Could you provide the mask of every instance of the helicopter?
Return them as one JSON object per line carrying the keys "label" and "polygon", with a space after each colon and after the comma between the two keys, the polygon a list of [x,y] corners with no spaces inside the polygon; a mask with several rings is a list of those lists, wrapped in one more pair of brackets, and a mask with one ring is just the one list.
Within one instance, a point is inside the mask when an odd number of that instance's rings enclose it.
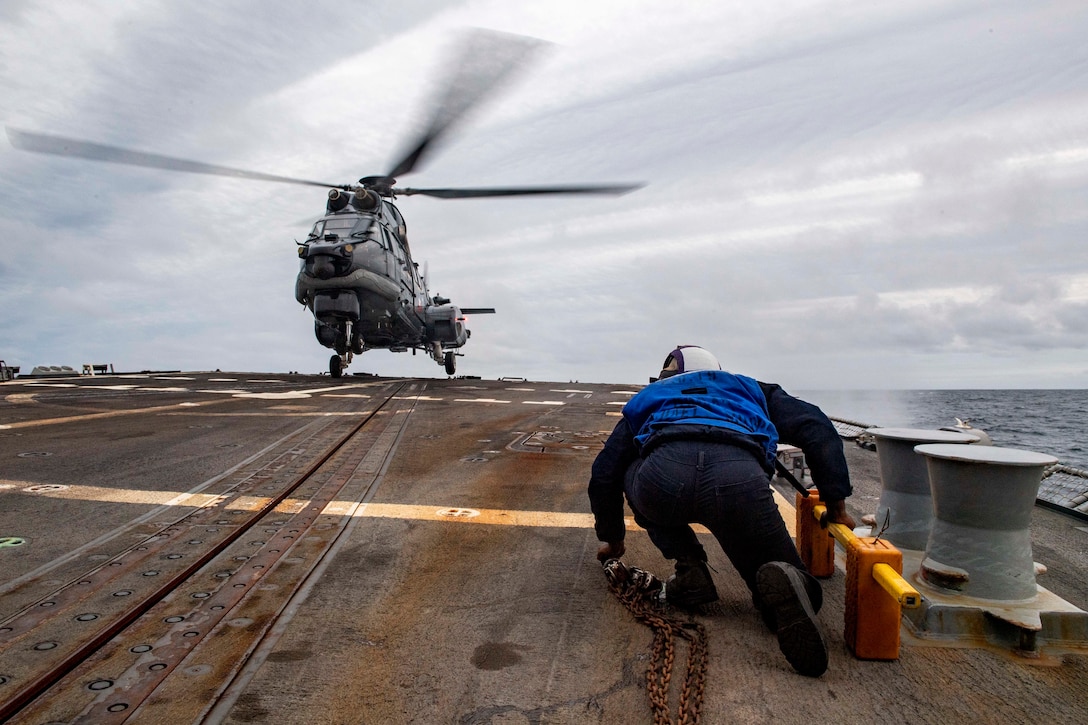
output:
{"label": "helicopter", "polygon": [[329,374],[340,379],[355,356],[376,348],[393,352],[424,351],[452,377],[456,372],[456,358],[470,336],[466,315],[495,313],[494,307],[457,307],[450,299],[428,291],[427,279],[411,256],[405,219],[395,202],[398,197],[417,195],[448,199],[555,194],[622,194],[641,188],[642,184],[557,185],[484,188],[413,188],[396,186],[397,178],[416,170],[421,160],[474,105],[511,75],[541,43],[535,39],[487,31],[470,33],[426,128],[409,144],[388,173],[361,177],[356,183],[334,184],[250,171],[7,127],[7,134],[13,147],[27,151],[167,170],[328,188],[324,214],[315,221],[305,241],[296,243],[300,266],[295,285],[295,299],[313,314],[316,341],[335,352],[329,359]]}

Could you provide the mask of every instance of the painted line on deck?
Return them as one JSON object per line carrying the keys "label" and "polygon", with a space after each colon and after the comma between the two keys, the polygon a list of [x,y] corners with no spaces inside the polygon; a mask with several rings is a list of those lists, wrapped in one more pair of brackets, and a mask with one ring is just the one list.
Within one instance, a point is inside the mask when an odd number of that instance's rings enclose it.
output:
{"label": "painted line on deck", "polygon": [[[143,408],[119,410],[36,420],[20,421],[0,425],[0,430],[9,430],[87,421],[139,414],[175,412],[179,409],[190,409],[225,402],[227,398],[218,400],[195,402],[184,402],[168,405]],[[342,391],[355,388],[373,387],[375,384],[358,384],[279,392],[248,392],[235,390],[225,391],[201,390],[195,392],[202,393],[229,393],[232,398],[275,400],[295,400],[308,398],[315,394],[338,390]],[[114,389],[118,386],[105,386],[65,384],[61,385],[37,383],[27,385],[61,387],[79,387],[85,390]],[[146,388],[140,387],[139,390],[159,392],[194,392],[183,388]],[[358,411],[342,413],[306,413],[305,415],[319,416],[324,415],[359,415]],[[13,402],[24,402],[21,400],[12,400],[17,393],[4,398]],[[241,416],[268,415],[265,413],[248,413]],[[29,394],[29,398],[33,401],[33,394]]]}
{"label": "painted line on deck", "polygon": [[6,424],[0,424],[0,430],[9,430],[86,421],[118,417],[137,414],[143,414],[176,411],[180,409],[198,407],[222,403],[225,399],[220,400],[199,402],[186,402],[163,406],[155,406],[147,408],[121,410],[56,418],[17,422]]}
{"label": "painted line on deck", "polygon": [[[486,509],[446,506],[376,503],[372,502],[360,505],[357,501],[329,501],[321,514],[370,518],[382,518],[547,528],[594,528],[593,514],[587,513]],[[115,489],[100,487],[74,485],[62,491],[44,491],[37,494],[45,497],[131,504],[152,504],[164,507],[200,508],[224,503],[226,495],[195,492],[158,491],[131,489]],[[791,536],[795,536],[795,508],[788,500],[772,489],[774,498]],[[252,510],[264,501],[259,497],[247,496],[224,504],[225,509]],[[309,505],[308,499],[285,499],[278,508],[283,511],[293,511]],[[626,529],[633,531],[643,530],[629,517],[625,517]],[[692,528],[698,533],[709,533],[704,527],[696,524]],[[22,482],[4,481],[5,484],[17,484]]]}
{"label": "painted line on deck", "polygon": [[[372,502],[358,507],[351,515],[372,518],[385,518],[493,525],[501,525],[552,528],[593,528],[595,518],[590,513],[578,513],[489,509],[471,509],[459,507],[376,503]],[[795,507],[777,492],[773,490],[775,501],[791,536],[795,536]],[[345,515],[352,504],[348,502],[331,502],[323,513]],[[626,530],[633,531],[642,531],[631,517],[625,517]],[[697,533],[709,534],[708,529],[695,523],[692,527]]]}

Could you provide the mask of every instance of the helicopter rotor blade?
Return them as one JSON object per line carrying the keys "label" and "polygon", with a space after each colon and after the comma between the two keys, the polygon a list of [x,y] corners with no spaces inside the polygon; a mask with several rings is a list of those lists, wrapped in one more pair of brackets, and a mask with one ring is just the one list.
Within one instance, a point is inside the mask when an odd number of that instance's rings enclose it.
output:
{"label": "helicopter rotor blade", "polygon": [[392,189],[393,194],[399,196],[422,195],[446,199],[558,194],[594,194],[621,195],[642,188],[645,184],[628,184],[624,185],[574,185],[484,188],[432,188],[428,189],[396,188]]}
{"label": "helicopter rotor blade", "polygon": [[496,89],[527,61],[532,52],[544,45],[544,41],[528,37],[477,29],[466,36],[450,75],[445,84],[446,92],[438,101],[428,127],[394,166],[387,177],[394,178],[411,172],[435,143],[473,107],[480,103],[485,96]]}
{"label": "helicopter rotor blade", "polygon": [[243,170],[128,149],[53,135],[30,132],[6,127],[8,137],[13,147],[26,151],[142,167],[255,180],[276,182],[332,188],[352,188],[341,184],[333,184]]}

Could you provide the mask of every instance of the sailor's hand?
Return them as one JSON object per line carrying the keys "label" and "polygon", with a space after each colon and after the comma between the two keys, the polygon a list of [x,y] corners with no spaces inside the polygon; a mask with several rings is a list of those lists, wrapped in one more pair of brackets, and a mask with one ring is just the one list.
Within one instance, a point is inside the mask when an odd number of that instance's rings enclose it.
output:
{"label": "sailor's hand", "polygon": [[605,542],[599,548],[597,554],[597,559],[603,563],[611,559],[621,558],[625,552],[625,545],[622,540],[617,542]]}
{"label": "sailor's hand", "polygon": [[856,526],[855,520],[849,514],[846,510],[845,504],[845,500],[825,502],[826,508],[826,513],[821,522],[824,525],[832,523],[841,524],[853,530]]}

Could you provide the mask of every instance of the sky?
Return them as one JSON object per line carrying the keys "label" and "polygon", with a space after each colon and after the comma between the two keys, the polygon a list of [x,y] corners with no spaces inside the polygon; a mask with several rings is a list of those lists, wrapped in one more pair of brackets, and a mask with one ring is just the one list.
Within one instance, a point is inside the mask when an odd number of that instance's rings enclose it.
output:
{"label": "sky", "polygon": [[[676,344],[701,344],[730,370],[797,390],[1088,387],[1088,5],[1082,1],[838,0],[659,2],[616,0],[521,2],[494,0],[110,2],[0,1],[0,125],[244,169],[339,184],[388,171],[410,139],[426,126],[457,39],[468,28],[487,28],[546,41],[517,79],[474,110],[402,185],[424,187],[644,182],[630,194],[453,200],[401,197],[415,259],[427,271],[431,289],[464,307],[496,307],[497,315],[473,315],[457,374],[562,382],[645,383]],[[325,209],[323,189],[138,168],[28,153],[0,137],[0,359],[27,372],[38,365],[112,364],[116,370],[327,371],[330,351],[315,341],[311,314],[295,301],[296,244]],[[427,356],[371,351],[355,359],[348,372],[446,377]]]}

